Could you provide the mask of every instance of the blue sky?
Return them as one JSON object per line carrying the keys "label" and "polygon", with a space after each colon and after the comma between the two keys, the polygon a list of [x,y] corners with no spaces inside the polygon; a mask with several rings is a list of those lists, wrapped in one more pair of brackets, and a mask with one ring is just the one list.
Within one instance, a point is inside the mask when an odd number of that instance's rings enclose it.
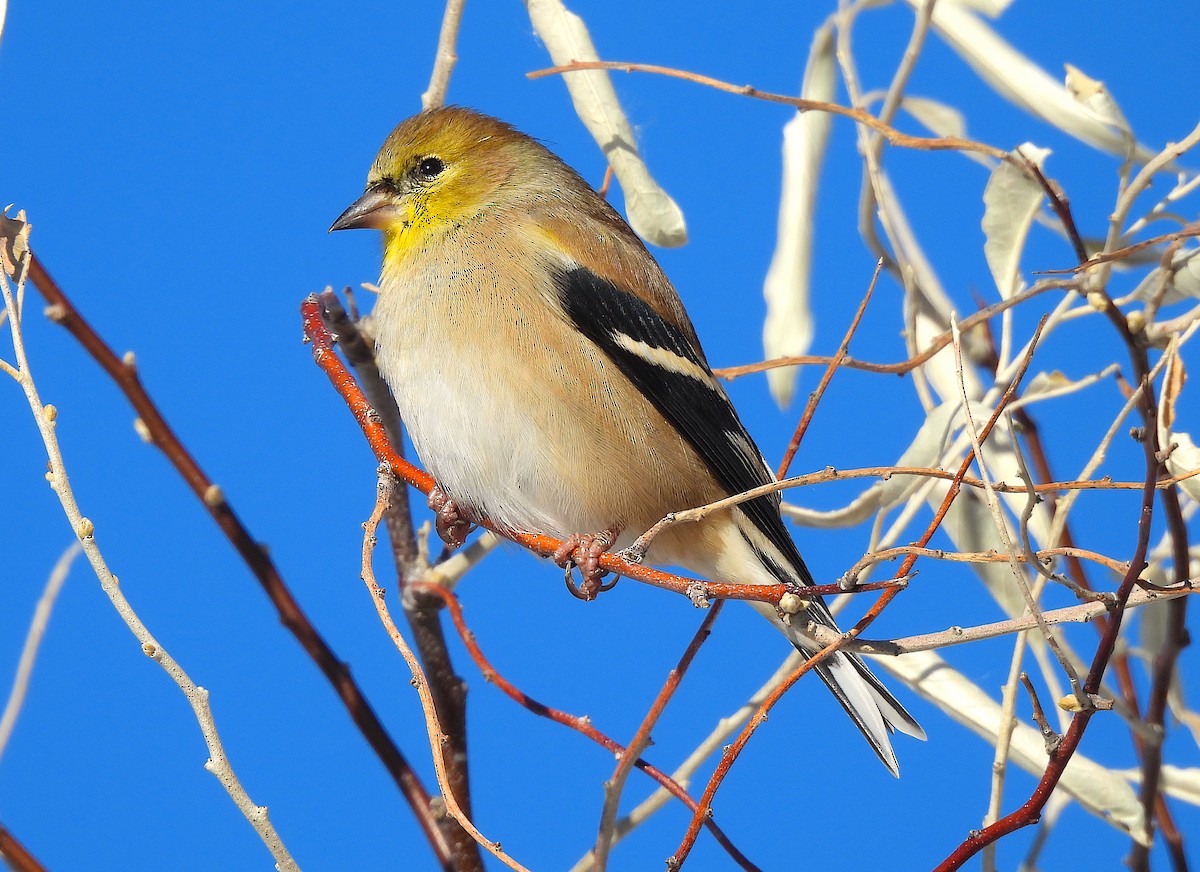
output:
{"label": "blue sky", "polygon": [[[272,555],[309,616],[353,672],[399,745],[434,785],[417,698],[357,576],[362,527],[374,501],[374,459],[301,340],[297,306],[307,293],[376,279],[379,244],[369,233],[326,235],[329,224],[358,193],[379,143],[399,120],[420,108],[441,21],[440,3],[258,4],[113,3],[11,4],[0,48],[4,86],[3,199],[29,211],[35,251],[88,319],[117,351],[134,350],[143,380],[189,448]],[[125,400],[65,333],[45,321],[31,289],[25,331],[42,398],[60,408],[58,429],[77,496],[123,589],[152,630],[211,697],[234,767],[305,870],[436,868],[406,807],[325,682],[279,622],[248,572],[162,457],[135,436]],[[198,730],[178,690],[146,659],[80,562],[59,599],[17,730],[0,763],[0,819],[52,869],[262,869],[271,859],[211,776]],[[992,748],[901,688],[931,741],[897,740],[904,778],[891,780],[822,688],[806,680],[777,708],[717,797],[716,816],[731,837],[762,868],[930,868],[981,821]],[[685,300],[713,365],[734,365],[761,357],[762,281],[775,241],[781,130],[791,110],[649,75],[617,75],[615,82],[652,172],[687,214],[691,244],[657,254]],[[701,618],[680,599],[627,582],[586,606],[565,594],[558,569],[509,547],[496,553],[459,589],[473,629],[498,669],[536,699],[589,716],[607,733],[626,741]],[[470,685],[471,746],[479,827],[534,870],[567,868],[591,845],[612,757],[586,740],[517,708],[484,682],[456,643],[459,668]],[[1182,3],[1158,4],[1153,20],[1118,2],[1039,4],[1018,0],[996,28],[1057,78],[1065,61],[1108,83],[1141,141],[1156,149],[1194,127],[1194,47],[1200,31]],[[736,14],[728,4],[663,2],[651,16],[610,3],[576,2],[602,57],[682,67],[775,91],[797,90],[812,32],[834,4],[769,2]],[[598,185],[605,165],[557,80],[524,77],[550,63],[519,3],[467,4],[450,99],[505,118],[545,142]],[[0,466],[0,685],[3,689],[46,574],[73,537],[44,479],[44,453],[19,391],[6,380],[0,398],[5,460]],[[996,98],[937,37],[931,37],[908,90],[962,108],[973,137],[1008,149],[1028,140],[1055,149],[1046,170],[1065,187],[1085,234],[1102,234],[1114,197],[1116,163]],[[963,312],[996,295],[980,249],[984,169],[956,155],[886,151],[886,163],[944,285]],[[649,757],[668,769],[774,670],[788,646],[748,609],[729,608],[660,726]],[[834,350],[875,265],[854,231],[860,169],[851,125],[835,122],[818,207],[814,272],[815,354]],[[893,463],[923,419],[908,380],[840,374],[793,469]],[[1001,617],[968,571],[933,565],[874,629],[899,636]],[[855,35],[864,86],[886,88],[912,23],[904,4],[866,15]],[[1117,869],[1128,840],[1071,805],[1046,848],[1045,868],[1079,868],[1081,849]],[[761,376],[736,381],[729,390],[769,461],[779,458],[798,413],[773,406]],[[851,353],[886,362],[904,357],[897,285],[883,282]],[[688,816],[675,804],[615,850],[612,869],[654,869],[674,849]],[[1117,358],[1094,325],[1068,329],[1035,367],[1079,377]],[[1124,559],[1132,552],[1135,503],[1115,498],[1087,501],[1085,537]],[[796,533],[817,579],[836,579],[863,551],[867,530]],[[1044,412],[1064,477],[1082,462],[1070,430],[1081,414],[1120,402],[1112,388]],[[1005,681],[1010,645],[1002,640],[948,653],[950,661],[992,692]],[[1110,766],[1135,767],[1124,728],[1098,718],[1081,750]],[[1026,270],[1071,267],[1070,248],[1035,228]],[[810,489],[792,498],[818,508],[842,505],[859,486]],[[1138,475],[1136,449],[1119,444],[1106,471],[1118,478]],[[689,869],[726,868],[724,854],[702,835]],[[1182,765],[1200,765],[1184,733],[1171,733],[1168,756]],[[1015,868],[1033,831],[1002,843],[1002,866]],[[1013,774],[1005,810],[1027,797],[1033,779]],[[636,774],[626,790],[627,808],[651,789]],[[1182,826],[1200,832],[1197,809],[1177,805]],[[1085,627],[1074,638],[1085,652],[1094,641]],[[801,397],[819,375],[804,373]]]}

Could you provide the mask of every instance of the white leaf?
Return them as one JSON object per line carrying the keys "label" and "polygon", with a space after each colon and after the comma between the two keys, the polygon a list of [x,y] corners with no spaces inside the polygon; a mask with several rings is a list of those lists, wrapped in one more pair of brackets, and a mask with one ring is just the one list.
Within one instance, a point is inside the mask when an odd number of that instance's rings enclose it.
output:
{"label": "white leaf", "polygon": [[[638,153],[631,127],[620,105],[607,71],[589,70],[566,73],[563,77],[578,115],[598,144],[612,167],[624,191],[629,223],[638,234],[655,245],[670,247],[684,245],[687,240],[684,218],[678,206],[655,182]],[[572,13],[558,0],[526,0],[526,7],[535,30],[546,46],[554,64],[563,65],[576,61],[593,61],[599,58],[582,19]]]}
{"label": "white leaf", "polygon": [[[920,694],[933,702],[951,717],[995,745],[1002,717],[1001,706],[963,675],[952,668],[934,652],[921,652],[897,657],[876,657],[870,658],[884,669],[899,677]],[[1149,843],[1141,802],[1121,773],[1110,770],[1077,752],[1068,763],[1057,789],[1068,793],[1086,809],[1143,844]],[[1019,722],[1011,737],[1009,758],[1027,772],[1039,777],[1046,769],[1047,757],[1040,732],[1025,722]]]}
{"label": "white leaf", "polygon": [[[1123,156],[1128,152],[1129,141],[1072,97],[1065,87],[1013,47],[984,22],[960,4],[939,2],[932,13],[932,25],[942,38],[1002,97],[1085,143],[1102,150]],[[1142,162],[1152,157],[1152,152],[1136,145],[1136,155]],[[923,0],[908,0],[916,8]]]}
{"label": "white leaf", "polygon": [[1200,256],[1200,248],[1192,247],[1176,251],[1172,258],[1169,271],[1165,271],[1161,266],[1154,269],[1140,282],[1133,292],[1136,297],[1143,300],[1148,300],[1158,293],[1165,281],[1166,289],[1162,297],[1162,304],[1168,305],[1189,297],[1200,297]]}
{"label": "white leaf", "polygon": [[[1161,768],[1161,787],[1168,796],[1193,805],[1200,806],[1200,768],[1192,767],[1180,767],[1164,763]],[[1131,783],[1141,784],[1142,773],[1140,769],[1119,770]]]}
{"label": "white leaf", "polygon": [[[1008,162],[1001,162],[991,174],[983,195],[985,209],[981,224],[985,234],[984,253],[991,273],[1002,298],[1008,299],[1020,292],[1025,285],[1020,276],[1020,261],[1029,229],[1040,206],[1044,193],[1040,185],[1024,171]],[[1050,152],[1026,142],[1016,150],[1018,160],[1023,157],[1040,168]]]}
{"label": "white leaf", "polygon": [[[1163,443],[1164,446],[1175,445],[1166,462],[1167,468],[1174,477],[1200,469],[1200,449],[1193,441],[1188,433],[1172,431]],[[1200,502],[1200,474],[1179,482],[1179,487],[1194,500]]]}
{"label": "white leaf", "polygon": [[[801,355],[808,351],[814,331],[809,301],[814,203],[818,186],[820,166],[824,155],[832,118],[828,113],[797,113],[784,127],[783,172],[778,222],[777,244],[764,283],[767,311],[763,331],[764,354],[767,359]],[[800,95],[808,99],[829,101],[833,99],[835,67],[831,26],[817,29],[812,43]],[[796,375],[795,367],[768,369],[767,378],[772,395],[780,407],[786,407],[792,399]]]}
{"label": "white leaf", "polygon": [[931,99],[906,95],[902,100],[901,107],[937,136],[963,138],[967,135],[966,121],[963,115],[956,107]]}
{"label": "white leaf", "polygon": [[986,15],[992,18],[998,18],[1011,4],[1012,0],[940,0],[944,3],[952,3],[973,9]]}
{"label": "white leaf", "polygon": [[1100,121],[1120,132],[1127,143],[1131,143],[1133,134],[1126,118],[1102,81],[1091,78],[1071,64],[1065,64],[1066,74],[1065,84],[1071,95]]}
{"label": "white leaf", "polygon": [[[950,436],[956,427],[961,425],[961,403],[949,402],[940,405],[931,411],[912,442],[895,465],[902,467],[934,467],[939,463],[947,447]],[[925,483],[926,479],[920,476],[897,475],[879,484],[880,494],[879,502],[882,507],[891,506],[906,499]]]}

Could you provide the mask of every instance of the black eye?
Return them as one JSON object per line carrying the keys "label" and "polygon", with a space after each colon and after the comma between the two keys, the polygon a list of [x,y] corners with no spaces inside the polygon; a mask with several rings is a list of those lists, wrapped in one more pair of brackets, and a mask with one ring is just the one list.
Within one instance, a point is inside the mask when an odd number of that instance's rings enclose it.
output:
{"label": "black eye", "polygon": [[426,179],[433,179],[440,175],[444,170],[444,164],[438,157],[426,157],[421,160],[417,168],[419,174]]}

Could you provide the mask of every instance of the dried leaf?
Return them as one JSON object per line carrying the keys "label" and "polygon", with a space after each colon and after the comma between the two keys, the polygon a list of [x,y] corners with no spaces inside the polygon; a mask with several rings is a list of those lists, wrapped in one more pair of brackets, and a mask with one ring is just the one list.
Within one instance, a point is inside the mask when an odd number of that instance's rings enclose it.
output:
{"label": "dried leaf", "polygon": [[[631,127],[620,105],[608,73],[600,69],[567,73],[563,77],[578,115],[599,145],[613,169],[625,194],[629,223],[639,235],[653,244],[666,247],[682,246],[688,240],[683,214],[677,205],[655,182],[638,153]],[[584,22],[557,0],[525,0],[532,24],[556,65],[599,59]]]}
{"label": "dried leaf", "polygon": [[1103,82],[1089,77],[1071,64],[1065,64],[1066,74],[1065,84],[1072,96],[1101,122],[1118,130],[1127,143],[1131,143],[1133,134],[1126,118],[1115,101],[1107,90]]}
{"label": "dried leaf", "polygon": [[1160,266],[1149,272],[1133,291],[1134,296],[1143,300],[1149,300],[1159,294],[1165,282],[1165,290],[1161,297],[1162,304],[1168,305],[1189,297],[1200,299],[1200,248],[1192,247],[1177,251],[1172,257],[1169,270]]}
{"label": "dried leaf", "polygon": [[955,107],[932,99],[911,96],[907,96],[902,99],[901,107],[937,136],[967,138],[967,128],[964,115]]}
{"label": "dried leaf", "polygon": [[[985,209],[981,225],[985,234],[984,255],[1002,299],[1009,299],[1025,288],[1020,276],[1020,261],[1029,229],[1045,194],[1037,181],[1026,172],[1008,162],[1001,162],[992,173],[983,195]],[[1022,157],[1040,168],[1050,152],[1025,142],[1016,152],[1017,160]]]}
{"label": "dried leaf", "polygon": [[[767,311],[763,331],[764,354],[767,359],[805,354],[809,348],[814,330],[809,303],[813,216],[820,169],[832,120],[828,113],[797,113],[784,127],[783,172],[776,247],[764,283]],[[808,99],[831,101],[834,94],[835,64],[831,26],[825,25],[814,34],[800,95]],[[767,373],[768,385],[777,404],[782,408],[791,403],[796,377],[795,367],[770,369]]]}
{"label": "dried leaf", "polygon": [[[1130,139],[1116,131],[1077,101],[1066,88],[1001,37],[962,3],[940,2],[933,8],[932,23],[935,31],[1002,97],[1085,143],[1102,150],[1123,156],[1129,151]],[[1146,161],[1154,154],[1144,147],[1136,144],[1134,153],[1139,160]],[[923,0],[908,0],[915,8]]]}

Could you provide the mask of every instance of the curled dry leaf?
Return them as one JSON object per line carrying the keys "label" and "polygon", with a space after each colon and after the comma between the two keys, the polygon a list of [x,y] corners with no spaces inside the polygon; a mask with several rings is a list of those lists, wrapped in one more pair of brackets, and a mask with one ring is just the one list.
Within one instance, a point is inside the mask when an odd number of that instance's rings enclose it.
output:
{"label": "curled dry leaf", "polygon": [[[635,231],[646,240],[658,246],[676,247],[687,243],[687,233],[682,211],[669,195],[655,182],[638,152],[631,127],[620,105],[608,73],[600,69],[567,73],[563,77],[578,115],[598,144],[612,167],[624,191],[629,222]],[[557,0],[525,0],[532,24],[557,66],[579,61],[595,61],[599,58],[584,22]]]}
{"label": "curled dry leaf", "polygon": [[[932,22],[934,29],[957,54],[1000,96],[1081,141],[1104,151],[1123,156],[1133,147],[1134,155],[1141,161],[1149,160],[1154,154],[1146,147],[1131,143],[1131,138],[1115,130],[1111,124],[1101,120],[1093,110],[1083,105],[1061,84],[1035,63],[1019,52],[961,2],[939,2],[934,8]],[[908,0],[916,8],[923,0]]]}
{"label": "curled dry leaf", "polygon": [[[991,273],[1002,298],[1009,299],[1024,289],[1025,285],[1020,276],[1020,261],[1030,227],[1040,207],[1044,194],[1040,185],[1032,175],[1012,163],[1002,162],[993,170],[983,194],[985,209],[981,224],[985,234],[984,253]],[[1050,151],[1026,142],[1013,153],[1018,159],[1022,158],[1041,168]]]}
{"label": "curled dry leaf", "polygon": [[[764,355],[768,359],[807,353],[814,331],[809,300],[811,265],[813,214],[821,164],[825,151],[833,116],[820,112],[798,113],[784,127],[783,168],[776,247],[764,283],[764,294],[767,310],[763,331]],[[835,70],[832,30],[827,24],[816,31],[812,43],[800,95],[813,100],[829,101],[833,99]],[[781,408],[791,403],[797,373],[794,367],[779,367],[767,371],[768,384],[773,397]]]}
{"label": "curled dry leaf", "polygon": [[1161,303],[1168,305],[1189,297],[1200,298],[1200,246],[1178,250],[1172,257],[1169,268],[1158,267],[1148,273],[1133,291],[1135,297],[1142,300],[1148,300],[1161,295]]}
{"label": "curled dry leaf", "polygon": [[1128,143],[1132,142],[1133,134],[1126,118],[1120,108],[1107,90],[1103,82],[1089,77],[1076,67],[1068,63],[1064,65],[1066,72],[1065,84],[1072,96],[1101,122],[1117,130]]}

